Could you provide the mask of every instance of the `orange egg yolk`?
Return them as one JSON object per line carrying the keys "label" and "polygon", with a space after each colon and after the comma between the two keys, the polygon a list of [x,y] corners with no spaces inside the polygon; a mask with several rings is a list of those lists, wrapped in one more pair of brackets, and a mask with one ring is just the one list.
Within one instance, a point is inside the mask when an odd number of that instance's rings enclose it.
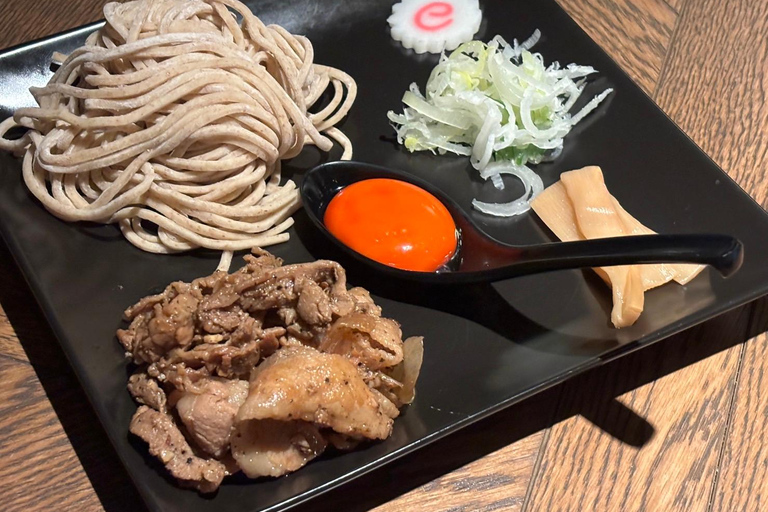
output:
{"label": "orange egg yolk", "polygon": [[442,202],[425,190],[407,182],[390,179],[368,179],[350,185],[341,190],[329,203],[324,216],[324,224],[335,237],[355,251],[383,264],[405,270],[431,272],[436,271],[450,259],[457,247],[456,230],[452,217]]}

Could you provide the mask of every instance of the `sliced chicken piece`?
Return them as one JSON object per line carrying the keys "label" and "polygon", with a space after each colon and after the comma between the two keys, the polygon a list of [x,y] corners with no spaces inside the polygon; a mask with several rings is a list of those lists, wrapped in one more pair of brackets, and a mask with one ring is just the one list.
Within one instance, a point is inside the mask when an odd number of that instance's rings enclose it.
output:
{"label": "sliced chicken piece", "polygon": [[300,420],[331,428],[336,432],[356,438],[385,439],[390,435],[392,428],[392,419],[384,413],[372,391],[366,384],[352,362],[343,356],[323,353],[308,347],[287,347],[281,349],[257,367],[251,378],[249,395],[238,414],[237,421],[271,419],[287,421]]}
{"label": "sliced chicken piece", "polygon": [[233,331],[245,321],[254,321],[253,317],[244,312],[236,305],[228,306],[224,309],[218,309],[211,307],[211,303],[205,304],[207,297],[201,303],[197,313],[198,326],[203,332],[214,334],[229,333]]}
{"label": "sliced chicken piece", "polygon": [[297,287],[300,291],[296,307],[296,311],[301,319],[310,325],[315,325],[328,324],[332,322],[334,313],[332,300],[318,284],[311,280],[303,279],[297,282]]}
{"label": "sliced chicken piece", "polygon": [[199,300],[191,294],[187,293],[181,293],[166,305],[154,304],[154,317],[148,322],[148,330],[154,344],[167,350],[179,346],[184,347],[191,343],[194,332],[194,316]]}
{"label": "sliced chicken piece", "polygon": [[203,343],[186,350],[178,349],[170,351],[165,358],[166,362],[174,364],[183,364],[191,368],[205,368],[212,374],[228,378],[248,378],[252,369],[264,357],[271,355],[279,346],[279,337],[285,335],[285,330],[281,327],[275,327],[255,332],[247,327],[251,322],[245,321],[243,325],[230,335],[229,340],[223,343]]}
{"label": "sliced chicken piece", "polygon": [[129,379],[128,386],[128,390],[137,402],[144,404],[160,412],[167,412],[167,401],[165,393],[156,380],[150,377],[143,371],[132,374]]}
{"label": "sliced chicken piece", "polygon": [[338,263],[325,260],[319,260],[311,263],[292,265],[275,268],[260,274],[233,274],[228,277],[234,284],[234,289],[236,293],[240,294],[239,303],[243,309],[250,312],[295,305],[299,298],[302,283],[307,283],[311,281],[324,288],[328,287],[330,296],[347,295],[345,270]]}
{"label": "sliced chicken piece", "polygon": [[186,283],[177,282],[170,284],[162,294],[146,298],[124,312],[124,317],[132,322],[128,329],[119,329],[116,335],[136,364],[156,362],[171,349],[190,345],[194,336],[194,313],[197,306],[199,293]]}
{"label": "sliced chicken piece", "polygon": [[204,493],[209,493],[216,490],[227,473],[225,465],[218,461],[197,457],[170,415],[155,410],[146,406],[140,406],[131,420],[129,430],[149,444],[149,452],[163,462],[170,473],[185,484],[192,486]]}
{"label": "sliced chicken piece", "polygon": [[341,291],[340,289],[334,288],[333,292],[330,297],[331,301],[331,307],[335,317],[342,317],[354,313],[363,313],[375,316],[381,316],[382,308],[375,304],[368,291],[360,287],[355,287],[346,292]]}
{"label": "sliced chicken piece", "polygon": [[197,446],[204,452],[217,458],[222,457],[228,450],[234,421],[238,411],[244,402],[248,393],[248,382],[243,380],[229,380],[217,378],[209,378],[203,383],[197,383],[197,390],[182,392],[181,396],[176,403],[176,408],[180,418]]}
{"label": "sliced chicken piece", "polygon": [[269,419],[247,420],[239,423],[232,438],[232,454],[238,465],[250,479],[265,476],[277,477],[299,469],[325,450],[327,443],[316,427],[309,423],[301,421],[281,421]]}
{"label": "sliced chicken piece", "polygon": [[[188,390],[194,388],[198,382],[202,382],[212,375],[205,366],[196,369],[188,368],[184,363],[174,363],[166,360],[162,360],[151,364],[147,367],[147,374],[165,386],[172,386],[178,390]],[[169,407],[175,404],[170,402]],[[168,396],[169,402],[172,396]]]}
{"label": "sliced chicken piece", "polygon": [[328,330],[318,348],[322,352],[340,354],[372,370],[395,366],[403,360],[403,349],[402,332],[397,322],[389,319],[362,313],[353,313],[335,321]]}
{"label": "sliced chicken piece", "polygon": [[396,404],[392,400],[376,389],[371,389],[372,392],[383,413],[389,417],[394,419],[399,416],[400,412]]}
{"label": "sliced chicken piece", "polygon": [[382,311],[381,307],[376,304],[367,290],[361,287],[353,287],[348,292],[354,303],[354,312],[369,314],[375,316],[381,316]]}
{"label": "sliced chicken piece", "polygon": [[258,274],[263,273],[282,266],[283,260],[263,249],[259,248],[252,248],[252,254],[246,255],[242,258],[246,261],[246,266],[242,268],[239,272],[243,273]]}
{"label": "sliced chicken piece", "polygon": [[169,284],[162,293],[142,298],[139,302],[125,310],[123,315],[125,320],[131,320],[139,315],[152,313],[156,304],[167,304],[180,294],[193,293],[199,298],[201,296],[194,286],[184,282],[178,281]]}
{"label": "sliced chicken piece", "polygon": [[323,432],[324,439],[332,446],[338,450],[345,451],[351,450],[360,445],[360,440],[350,438],[341,434],[329,430]]}

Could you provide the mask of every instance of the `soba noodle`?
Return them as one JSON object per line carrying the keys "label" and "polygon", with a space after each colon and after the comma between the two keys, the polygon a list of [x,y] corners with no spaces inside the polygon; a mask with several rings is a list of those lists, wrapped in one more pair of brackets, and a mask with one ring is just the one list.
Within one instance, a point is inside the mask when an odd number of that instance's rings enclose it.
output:
{"label": "soba noodle", "polygon": [[[46,87],[30,89],[40,107],[18,109],[13,117],[0,124],[0,148],[23,154],[23,178],[28,188],[52,214],[66,221],[117,223],[128,242],[152,253],[172,253],[200,247],[224,251],[221,267],[228,267],[232,251],[284,242],[300,199],[295,184],[290,180],[281,185],[280,160],[296,156],[307,143],[327,152],[336,140],[343,148],[343,159],[351,158],[351,143],[335,125],[345,116],[356,96],[356,83],[343,71],[313,63],[313,47],[306,37],[292,35],[278,25],[266,26],[237,0],[138,0],[124,3],[109,3],[103,8],[107,24],[65,59]],[[330,85],[334,94],[329,103],[315,114],[308,112]],[[18,140],[5,139],[7,131],[17,125],[30,129]]]}

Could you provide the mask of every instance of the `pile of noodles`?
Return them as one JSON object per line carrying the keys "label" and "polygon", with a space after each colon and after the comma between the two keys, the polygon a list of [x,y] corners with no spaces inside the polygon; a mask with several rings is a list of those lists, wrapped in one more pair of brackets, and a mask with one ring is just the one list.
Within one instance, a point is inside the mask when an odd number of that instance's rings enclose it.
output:
{"label": "pile of noodles", "polygon": [[[66,221],[117,222],[126,239],[139,248],[154,253],[172,253],[200,247],[224,251],[222,262],[226,268],[232,251],[266,246],[287,240],[292,214],[300,203],[294,182],[280,183],[280,160],[296,156],[307,143],[327,152],[336,140],[343,148],[343,160],[351,157],[351,142],[334,126],[345,116],[356,96],[356,83],[343,71],[313,63],[313,47],[307,38],[292,35],[280,26],[266,26],[237,0],[137,0],[124,3],[109,3],[103,8],[107,24],[89,37],[84,45],[68,55],[46,87],[30,89],[40,107],[18,109],[13,117],[0,124],[0,148],[23,154],[23,178],[28,188],[52,214]],[[331,84],[333,99],[315,114],[307,112]],[[9,129],[18,125],[29,129],[20,140],[4,138]]]}

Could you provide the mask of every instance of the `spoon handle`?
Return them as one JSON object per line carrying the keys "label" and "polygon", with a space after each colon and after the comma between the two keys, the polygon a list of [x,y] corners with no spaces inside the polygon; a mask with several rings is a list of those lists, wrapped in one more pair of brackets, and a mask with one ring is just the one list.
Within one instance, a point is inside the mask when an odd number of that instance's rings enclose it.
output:
{"label": "spoon handle", "polygon": [[520,262],[512,265],[530,266],[529,271],[543,271],[578,268],[650,263],[693,263],[711,265],[725,277],[732,275],[739,269],[743,261],[743,245],[739,240],[731,236],[715,234],[688,234],[684,235],[645,235],[609,238],[563,243],[556,243],[525,247],[521,247]]}

